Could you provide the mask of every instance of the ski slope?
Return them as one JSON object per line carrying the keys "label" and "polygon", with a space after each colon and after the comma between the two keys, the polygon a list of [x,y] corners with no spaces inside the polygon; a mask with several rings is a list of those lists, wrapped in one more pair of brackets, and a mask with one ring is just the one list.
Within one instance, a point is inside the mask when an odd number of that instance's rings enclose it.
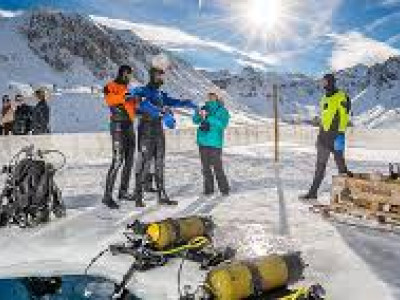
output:
{"label": "ski slope", "polygon": [[[217,225],[215,236],[217,245],[231,245],[238,249],[238,258],[254,257],[274,252],[301,251],[308,266],[305,275],[305,283],[320,283],[327,288],[331,299],[398,299],[400,295],[400,283],[397,276],[400,258],[398,247],[400,240],[398,236],[351,228],[326,222],[319,216],[309,212],[307,205],[298,201],[297,196],[307,188],[312,179],[315,157],[314,147],[310,142],[299,144],[283,142],[281,152],[281,161],[277,169],[273,162],[273,148],[271,143],[248,146],[233,146],[226,149],[224,158],[227,173],[232,186],[232,195],[220,203],[211,213]],[[70,159],[67,168],[57,175],[56,180],[61,187],[68,210],[66,219],[56,220],[48,225],[32,229],[2,228],[0,238],[0,277],[7,278],[15,276],[77,274],[82,274],[88,262],[111,242],[123,241],[122,233],[126,224],[137,218],[150,221],[186,214],[194,214],[202,210],[202,206],[193,205],[200,195],[202,186],[199,157],[196,150],[167,152],[166,171],[167,189],[172,197],[180,202],[177,208],[157,207],[152,196],[147,199],[147,208],[137,209],[130,203],[123,203],[119,211],[110,211],[100,204],[108,162],[106,148],[104,156],[91,154],[90,147],[100,147],[88,133],[86,140],[81,138],[75,143],[84,152],[87,146],[87,154]],[[144,299],[177,299],[177,283],[176,276],[179,262],[175,261],[164,267],[135,275],[129,286],[134,294]],[[369,147],[348,148],[350,168],[355,171],[386,171],[388,161],[400,161],[399,149],[375,151],[375,143],[368,143]],[[104,255],[90,270],[89,274],[103,276],[116,282],[120,281],[131,260],[129,257]],[[200,283],[204,275],[194,264],[186,263],[183,272],[183,285]],[[321,189],[321,201],[329,201],[330,177],[336,172],[331,161],[326,180]],[[71,145],[74,136],[63,135],[67,145]],[[4,152],[1,156],[2,163],[5,158]]]}

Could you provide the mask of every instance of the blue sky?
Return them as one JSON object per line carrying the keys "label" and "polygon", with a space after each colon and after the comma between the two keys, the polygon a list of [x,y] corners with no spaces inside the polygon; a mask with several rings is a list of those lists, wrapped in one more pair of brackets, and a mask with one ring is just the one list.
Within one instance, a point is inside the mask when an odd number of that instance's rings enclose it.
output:
{"label": "blue sky", "polygon": [[74,0],[62,1],[52,0],[0,0],[0,9],[9,10],[23,10],[34,7],[44,7],[51,6],[57,8],[153,25],[160,29],[178,29],[178,34],[164,34],[154,35],[150,38],[192,62],[197,67],[213,69],[238,69],[245,65],[252,65],[258,68],[318,74],[331,69],[340,69],[353,66],[359,63],[370,64],[382,61],[393,55],[400,55],[400,0],[263,0],[267,2],[274,2],[279,9],[279,16],[272,27],[266,30],[265,24],[254,24],[246,14],[252,2],[261,0]]}

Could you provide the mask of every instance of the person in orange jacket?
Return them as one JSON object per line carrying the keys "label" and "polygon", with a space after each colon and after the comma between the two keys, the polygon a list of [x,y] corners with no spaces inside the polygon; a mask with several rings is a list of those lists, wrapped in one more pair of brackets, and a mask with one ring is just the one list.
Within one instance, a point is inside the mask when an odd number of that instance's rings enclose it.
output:
{"label": "person in orange jacket", "polygon": [[116,209],[120,207],[114,199],[112,194],[119,169],[123,166],[121,177],[121,181],[118,196],[119,200],[131,200],[132,196],[128,194],[129,183],[134,162],[135,146],[135,134],[133,126],[133,122],[140,99],[127,96],[128,86],[133,77],[133,69],[127,65],[122,65],[119,69],[116,79],[107,83],[104,89],[105,101],[110,109],[110,131],[112,139],[112,160],[111,165],[107,174],[105,192],[102,202],[111,209]]}

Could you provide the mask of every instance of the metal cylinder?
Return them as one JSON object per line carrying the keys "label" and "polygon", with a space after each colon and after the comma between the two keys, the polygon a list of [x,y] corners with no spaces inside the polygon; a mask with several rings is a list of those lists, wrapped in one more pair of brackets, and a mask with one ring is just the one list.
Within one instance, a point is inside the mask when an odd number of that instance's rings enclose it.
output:
{"label": "metal cylinder", "polygon": [[303,276],[304,264],[298,252],[285,255],[271,255],[251,261],[234,262],[230,264],[213,269],[207,274],[206,281],[206,285],[215,299],[222,300],[236,300],[243,299],[277,289],[300,280]]}
{"label": "metal cylinder", "polygon": [[211,219],[207,218],[194,216],[195,217],[190,217],[178,219],[169,219],[147,225],[146,234],[151,242],[156,249],[163,250],[171,246],[182,243],[187,243],[193,238],[200,236],[207,236],[211,235],[213,225]]}

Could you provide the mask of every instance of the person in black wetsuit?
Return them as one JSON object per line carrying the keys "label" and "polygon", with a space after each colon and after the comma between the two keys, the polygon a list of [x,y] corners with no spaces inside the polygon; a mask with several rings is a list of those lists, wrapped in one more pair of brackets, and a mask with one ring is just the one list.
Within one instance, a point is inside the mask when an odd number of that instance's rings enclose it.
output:
{"label": "person in black wetsuit", "polygon": [[112,160],[111,165],[107,174],[105,192],[104,191],[103,203],[110,208],[115,209],[119,208],[118,203],[113,198],[113,190],[118,172],[123,164],[120,187],[118,196],[119,200],[132,200],[132,195],[128,194],[129,183],[134,163],[135,145],[135,134],[133,126],[133,122],[138,104],[138,98],[127,96],[128,86],[133,77],[133,71],[130,66],[124,65],[119,68],[116,79],[108,83],[104,88],[105,100],[110,109],[110,131],[112,139]]}
{"label": "person in black wetsuit", "polygon": [[163,125],[172,128],[175,122],[169,108],[172,107],[185,107],[197,109],[197,106],[191,100],[181,100],[170,97],[165,92],[159,91],[164,82],[163,76],[165,72],[163,69],[152,66],[149,72],[150,80],[146,86],[139,87],[132,89],[129,93],[134,97],[139,97],[143,100],[140,103],[139,110],[142,116],[140,122],[138,131],[140,135],[139,138],[140,144],[139,148],[141,152],[141,160],[138,165],[135,186],[134,199],[139,207],[144,206],[143,199],[144,188],[149,176],[150,163],[154,158],[156,190],[158,198],[158,203],[166,205],[175,205],[178,203],[170,199],[165,190],[164,166],[165,162],[165,137]]}

